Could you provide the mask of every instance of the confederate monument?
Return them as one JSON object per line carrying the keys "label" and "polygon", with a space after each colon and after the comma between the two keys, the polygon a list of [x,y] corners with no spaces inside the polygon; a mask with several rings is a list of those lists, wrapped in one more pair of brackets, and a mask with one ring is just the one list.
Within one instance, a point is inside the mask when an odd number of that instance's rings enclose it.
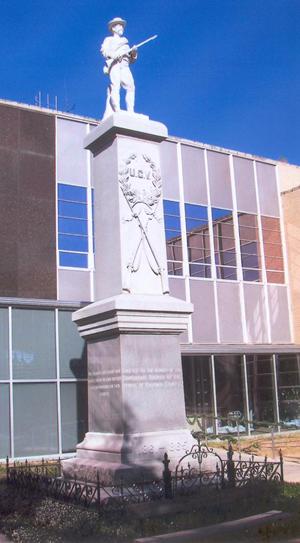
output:
{"label": "confederate monument", "polygon": [[[111,113],[85,137],[84,145],[93,155],[92,166],[95,196],[94,210],[95,228],[95,301],[72,314],[80,335],[87,340],[88,362],[88,388],[89,430],[82,443],[78,444],[76,458],[62,462],[65,476],[96,480],[97,471],[102,481],[114,481],[120,476],[135,479],[141,476],[161,476],[163,455],[167,451],[171,461],[171,469],[194,442],[186,423],[179,336],[187,327],[189,315],[194,311],[192,304],[170,296],[169,291],[163,213],[163,192],[164,180],[161,174],[162,142],[169,136],[165,125],[133,112],[134,86],[129,67],[130,58],[136,57],[136,47],[132,57],[126,41],[121,43],[125,21],[119,18],[108,23],[114,35],[104,41],[102,47],[111,81],[108,99]],[[120,111],[119,92],[121,84],[127,91],[127,111]]]}

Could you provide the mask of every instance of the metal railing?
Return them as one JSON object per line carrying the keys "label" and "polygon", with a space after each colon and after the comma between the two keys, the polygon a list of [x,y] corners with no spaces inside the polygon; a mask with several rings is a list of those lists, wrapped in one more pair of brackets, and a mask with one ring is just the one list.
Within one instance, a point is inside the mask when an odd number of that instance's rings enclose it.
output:
{"label": "metal railing", "polygon": [[226,440],[230,436],[237,437],[243,435],[250,435],[254,436],[259,434],[263,435],[267,433],[273,433],[282,430],[290,431],[291,430],[299,430],[295,423],[294,426],[283,421],[276,422],[267,420],[249,420],[242,415],[237,419],[232,419],[228,416],[216,416],[213,414],[207,413],[202,415],[198,414],[188,415],[187,420],[188,424],[193,427],[194,431],[199,433],[204,440],[225,437]]}
{"label": "metal railing", "polygon": [[8,458],[6,462],[6,479],[8,485],[34,492],[60,500],[77,504],[89,508],[95,508],[100,513],[110,510],[119,510],[130,504],[142,503],[165,499],[171,499],[181,495],[189,495],[201,494],[203,489],[209,487],[218,491],[227,488],[241,488],[255,481],[266,482],[274,481],[283,482],[283,463],[281,451],[279,462],[269,462],[267,458],[262,461],[257,461],[253,456],[246,460],[240,456],[235,460],[232,445],[229,445],[226,458],[222,458],[216,451],[199,442],[181,458],[173,472],[169,468],[170,460],[166,452],[162,461],[162,477],[158,479],[140,479],[135,482],[129,482],[121,478],[110,486],[101,482],[99,472],[95,482],[63,478],[61,470],[61,462],[43,461],[39,464],[31,464],[30,462],[10,464]]}

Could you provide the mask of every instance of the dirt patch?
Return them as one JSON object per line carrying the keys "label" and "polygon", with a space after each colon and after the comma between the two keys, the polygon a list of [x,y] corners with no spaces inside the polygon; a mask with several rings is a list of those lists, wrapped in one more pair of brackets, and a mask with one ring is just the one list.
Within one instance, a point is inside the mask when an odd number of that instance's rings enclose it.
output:
{"label": "dirt patch", "polygon": [[[271,436],[251,436],[251,438],[241,439],[241,452],[244,452],[260,456],[266,456],[270,459],[274,458],[279,459],[279,450],[281,450],[283,455],[284,460],[292,461],[300,463],[300,432],[294,432],[292,433],[283,433],[274,435],[273,442]],[[234,451],[238,450],[238,443],[234,441],[233,446]]]}

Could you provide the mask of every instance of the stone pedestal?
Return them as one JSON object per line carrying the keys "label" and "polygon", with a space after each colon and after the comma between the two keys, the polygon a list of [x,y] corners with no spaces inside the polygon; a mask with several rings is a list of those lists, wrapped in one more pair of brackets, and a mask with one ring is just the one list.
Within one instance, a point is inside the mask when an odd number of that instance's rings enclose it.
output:
{"label": "stone pedestal", "polygon": [[171,469],[194,442],[186,424],[179,337],[180,333],[186,330],[189,316],[193,310],[193,305],[169,296],[162,200],[163,184],[161,177],[159,143],[167,137],[166,127],[145,117],[122,112],[107,119],[87,136],[86,147],[93,152],[93,175],[95,191],[95,282],[96,302],[74,313],[73,317],[79,332],[88,341],[88,374],[89,430],[83,442],[77,446],[77,458],[63,462],[63,471],[66,476],[95,480],[98,470],[101,479],[110,482],[122,476],[132,480],[141,476],[161,476],[163,455],[167,451],[171,461]]}

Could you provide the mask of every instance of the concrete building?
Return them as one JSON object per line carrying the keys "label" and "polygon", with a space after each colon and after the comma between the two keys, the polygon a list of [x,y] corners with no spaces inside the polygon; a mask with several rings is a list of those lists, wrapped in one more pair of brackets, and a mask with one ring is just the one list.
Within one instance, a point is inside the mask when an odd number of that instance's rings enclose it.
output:
{"label": "concrete building", "polygon": [[[194,308],[187,333],[181,337],[182,361],[187,415],[200,415],[207,430],[216,433],[225,432],[230,420],[229,413],[236,410],[242,413],[241,431],[250,434],[260,426],[292,429],[300,426],[300,318],[298,260],[300,231],[299,206],[300,168],[288,164],[170,136],[161,146],[165,226],[170,288],[173,296],[193,302]],[[98,124],[96,120],[1,100],[0,105],[0,191],[2,202],[0,244],[2,257],[0,263],[0,458],[65,454],[73,452],[87,429],[87,380],[85,346],[70,318],[73,311],[94,300],[93,191],[90,154],[83,149],[83,137]]]}

